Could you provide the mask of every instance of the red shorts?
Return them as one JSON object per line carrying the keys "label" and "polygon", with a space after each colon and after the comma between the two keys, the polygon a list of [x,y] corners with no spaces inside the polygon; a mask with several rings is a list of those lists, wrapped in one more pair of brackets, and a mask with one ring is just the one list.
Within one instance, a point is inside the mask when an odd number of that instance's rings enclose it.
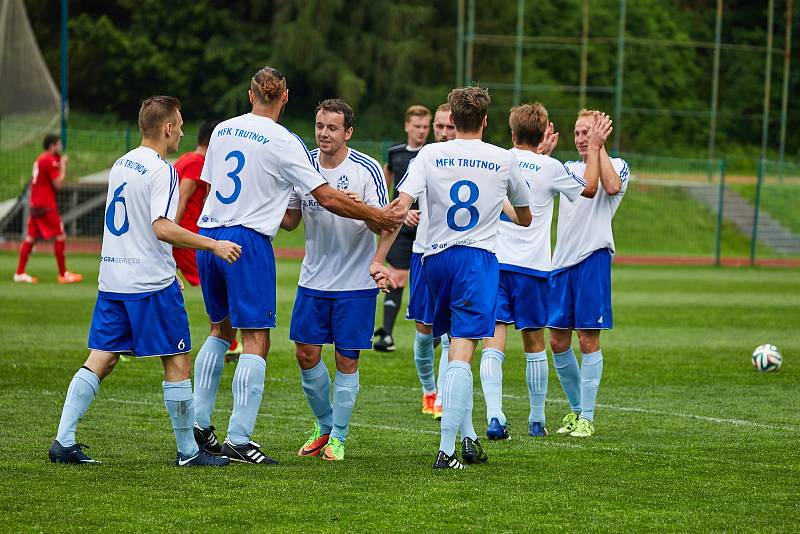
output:
{"label": "red shorts", "polygon": [[65,233],[64,227],[57,209],[53,208],[31,208],[28,223],[27,234],[35,239],[40,239],[49,240]]}
{"label": "red shorts", "polygon": [[178,268],[183,276],[190,285],[196,286],[200,285],[200,281],[196,259],[196,251],[192,249],[173,247],[173,256],[176,262]]}

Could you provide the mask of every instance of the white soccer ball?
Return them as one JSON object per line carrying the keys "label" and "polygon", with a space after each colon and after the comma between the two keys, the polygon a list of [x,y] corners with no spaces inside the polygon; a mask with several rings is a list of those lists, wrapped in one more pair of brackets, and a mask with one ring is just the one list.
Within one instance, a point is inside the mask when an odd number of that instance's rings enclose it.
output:
{"label": "white soccer ball", "polygon": [[752,361],[753,365],[758,371],[767,372],[777,371],[782,366],[782,356],[777,347],[770,344],[764,344],[756,348],[752,355]]}

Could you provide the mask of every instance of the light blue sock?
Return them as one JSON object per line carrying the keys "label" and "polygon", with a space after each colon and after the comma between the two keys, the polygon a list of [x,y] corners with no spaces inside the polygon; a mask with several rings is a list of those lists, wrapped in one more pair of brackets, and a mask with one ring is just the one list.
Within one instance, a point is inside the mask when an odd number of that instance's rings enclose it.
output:
{"label": "light blue sock", "polygon": [[595,404],[602,374],[603,364],[602,350],[588,354],[582,354],[581,371],[581,404],[580,417],[593,421]]}
{"label": "light blue sock", "polygon": [[358,371],[352,374],[346,374],[342,373],[337,370],[334,383],[333,404],[333,427],[331,431],[331,436],[339,439],[345,441],[349,431],[349,425],[352,413],[359,390],[359,375]]}
{"label": "light blue sock", "polygon": [[332,427],[332,422],[333,406],[331,402],[330,393],[331,382],[328,370],[323,360],[319,360],[321,361],[313,368],[306,370],[301,369],[301,379],[302,389],[305,395],[309,405],[320,426],[321,434],[330,434]]}
{"label": "light blue sock", "polygon": [[434,355],[433,338],[432,334],[424,334],[416,332],[414,347],[414,359],[419,379],[424,393],[431,393],[436,391],[436,382],[434,374]]}
{"label": "light blue sock", "polygon": [[72,378],[68,388],[57,433],[56,440],[65,448],[75,444],[75,432],[78,423],[87,410],[99,390],[100,380],[93,372],[82,366]]}
{"label": "light blue sock", "polygon": [[473,409],[473,376],[470,366],[469,374],[468,395],[466,407],[459,430],[462,441],[466,436],[474,440],[477,439],[477,434],[474,428],[472,417]]}
{"label": "light blue sock", "polygon": [[435,405],[442,406],[444,383],[448,367],[449,345],[449,338],[447,334],[441,336],[441,352],[438,369],[437,386],[437,397]]}
{"label": "light blue sock", "polygon": [[570,347],[567,351],[553,354],[553,362],[560,382],[569,402],[572,412],[579,412],[581,409],[581,372],[572,348]]}
{"label": "light blue sock", "polygon": [[454,360],[449,363],[444,386],[443,412],[440,427],[440,450],[450,456],[454,454],[457,433],[460,429],[465,412],[469,405],[469,398],[471,394],[470,384],[472,374],[470,365],[463,361]]}
{"label": "light blue sock", "polygon": [[506,418],[502,411],[502,382],[503,376],[502,367],[504,360],[504,353],[495,349],[483,349],[480,366],[480,375],[482,388],[487,408],[487,424],[493,418],[497,418],[502,426],[506,424]]}
{"label": "light blue sock", "polygon": [[549,369],[547,359],[547,353],[544,351],[536,353],[526,353],[526,379],[530,403],[529,426],[534,422],[540,422],[543,426],[545,423],[545,402],[547,394]]}
{"label": "light blue sock", "polygon": [[199,449],[193,436],[193,424],[194,418],[192,384],[190,378],[180,382],[162,382],[165,405],[171,420],[179,453],[185,458],[190,458],[196,455]]}
{"label": "light blue sock", "polygon": [[266,369],[266,360],[257,355],[251,354],[241,354],[233,378],[232,389],[234,404],[229,423],[227,436],[234,445],[243,445],[250,441],[263,394]]}
{"label": "light blue sock", "polygon": [[224,356],[230,345],[227,341],[213,336],[209,336],[199,351],[194,363],[194,401],[195,423],[204,428],[208,428],[211,424],[211,417],[214,410],[215,400],[224,364]]}

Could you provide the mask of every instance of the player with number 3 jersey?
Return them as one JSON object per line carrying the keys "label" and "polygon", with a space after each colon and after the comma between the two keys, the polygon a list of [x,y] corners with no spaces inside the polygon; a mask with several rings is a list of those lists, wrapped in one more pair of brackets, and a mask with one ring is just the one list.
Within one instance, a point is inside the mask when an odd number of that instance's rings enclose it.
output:
{"label": "player with number 3 jersey", "polygon": [[[488,459],[478,440],[472,422],[472,383],[471,360],[479,339],[491,336],[494,330],[498,277],[498,264],[495,251],[499,218],[505,202],[510,201],[508,209],[518,223],[526,227],[531,221],[527,186],[521,175],[516,157],[511,152],[481,141],[490,99],[487,91],[473,86],[454,90],[447,96],[456,130],[456,140],[428,145],[422,149],[399,185],[401,205],[407,209],[425,192],[428,216],[427,245],[423,258],[423,266],[429,289],[435,302],[432,327],[434,337],[448,333],[450,338],[449,363],[445,380],[440,449],[434,464],[435,468],[463,468],[455,453],[455,436],[460,432],[462,437],[462,460],[466,463],[483,463]],[[380,288],[392,283],[389,271],[382,264],[388,247],[394,236],[384,232],[370,270]]]}
{"label": "player with number 3 jersey", "polygon": [[[323,208],[345,217],[365,220],[382,229],[394,228],[402,222],[404,214],[396,204],[382,209],[355,202],[344,193],[330,186],[318,171],[302,140],[277,122],[289,97],[284,76],[276,69],[265,67],[257,72],[251,80],[249,94],[253,112],[226,120],[218,125],[212,133],[201,177],[211,187],[198,223],[201,235],[224,239],[235,239],[246,252],[242,261],[230,266],[205,253],[198,253],[198,266],[206,309],[212,323],[212,331],[199,353],[195,363],[197,387],[195,392],[198,420],[204,423],[195,427],[195,439],[212,453],[222,452],[235,461],[259,464],[274,463],[251,438],[263,392],[269,343],[269,329],[276,326],[275,264],[271,241],[279,229],[293,189],[312,196]],[[242,329],[243,353],[239,359],[233,379],[233,407],[226,439],[221,448],[210,422],[226,350],[231,340],[225,336],[233,328]]]}

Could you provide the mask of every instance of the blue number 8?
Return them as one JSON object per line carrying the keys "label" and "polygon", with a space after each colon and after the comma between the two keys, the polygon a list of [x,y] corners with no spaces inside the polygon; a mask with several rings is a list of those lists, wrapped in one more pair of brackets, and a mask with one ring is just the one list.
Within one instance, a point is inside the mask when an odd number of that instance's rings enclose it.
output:
{"label": "blue number 8", "polygon": [[234,182],[234,190],[229,197],[224,197],[216,190],[216,198],[224,204],[231,204],[237,200],[241,192],[241,180],[239,175],[245,163],[245,156],[241,151],[236,150],[229,152],[225,159],[226,162],[234,157],[237,161],[236,169],[226,174]]}
{"label": "blue number 8", "polygon": [[[125,182],[115,190],[111,201],[106,212],[105,221],[107,227],[111,234],[118,236],[125,234],[129,229],[129,222],[125,198],[121,196],[124,188],[128,184]],[[115,228],[115,219],[116,205],[120,203],[125,215],[124,221],[120,228]]]}
{"label": "blue number 8", "polygon": [[[450,197],[454,204],[447,210],[447,226],[453,230],[461,232],[466,231],[476,226],[479,220],[479,211],[473,206],[479,196],[479,190],[477,186],[474,182],[466,180],[461,180],[452,185],[450,192]],[[467,209],[470,215],[470,218],[466,225],[462,226],[458,225],[455,220],[456,213],[461,209]],[[465,185],[469,190],[469,198],[465,201],[459,200],[459,193]]]}

